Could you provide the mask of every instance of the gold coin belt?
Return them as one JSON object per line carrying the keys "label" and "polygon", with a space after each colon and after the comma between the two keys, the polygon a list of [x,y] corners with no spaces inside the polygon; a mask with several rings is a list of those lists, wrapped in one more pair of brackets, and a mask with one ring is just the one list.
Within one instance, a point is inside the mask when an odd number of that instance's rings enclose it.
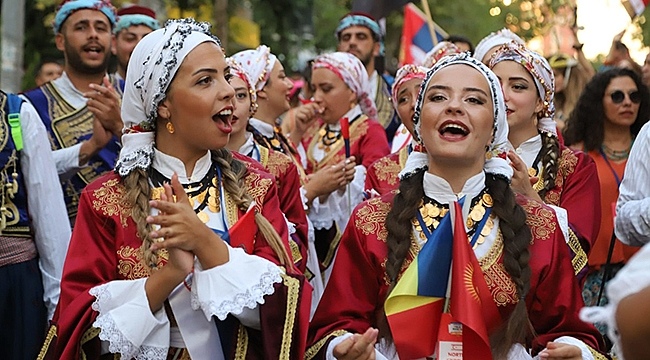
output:
{"label": "gold coin belt", "polygon": [[[493,203],[492,197],[485,190],[472,200],[472,206],[470,210],[468,218],[466,220],[466,226],[469,230],[467,234],[470,242],[486,212],[487,209],[492,207]],[[425,196],[421,201],[419,209],[422,219],[431,233],[437,228],[444,217],[449,211],[448,205],[443,205],[432,199]],[[474,248],[484,243],[487,236],[491,233],[494,226],[494,214],[491,213],[480,233],[474,246]],[[421,241],[425,241],[426,237],[417,218],[413,218],[412,223],[419,235]]]}

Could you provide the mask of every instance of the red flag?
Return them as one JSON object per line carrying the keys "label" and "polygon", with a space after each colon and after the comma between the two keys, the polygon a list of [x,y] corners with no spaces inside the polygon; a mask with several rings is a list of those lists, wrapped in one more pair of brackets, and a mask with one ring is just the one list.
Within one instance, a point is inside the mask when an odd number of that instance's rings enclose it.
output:
{"label": "red flag", "polygon": [[455,211],[452,271],[452,279],[450,301],[450,311],[455,321],[462,323],[463,351],[463,357],[467,359],[492,359],[488,333],[499,322],[499,315],[498,311],[485,282],[481,268],[468,240],[460,205],[456,202],[454,203]]}
{"label": "red flag", "polygon": [[254,247],[254,240],[258,229],[255,220],[255,215],[256,211],[255,206],[255,202],[253,201],[246,212],[233,226],[229,231],[230,243],[231,247],[240,247],[244,249],[247,254],[252,254]]}
{"label": "red flag", "polygon": [[340,118],[341,134],[344,140],[346,158],[350,158],[350,142],[349,123],[349,119],[346,117]]}

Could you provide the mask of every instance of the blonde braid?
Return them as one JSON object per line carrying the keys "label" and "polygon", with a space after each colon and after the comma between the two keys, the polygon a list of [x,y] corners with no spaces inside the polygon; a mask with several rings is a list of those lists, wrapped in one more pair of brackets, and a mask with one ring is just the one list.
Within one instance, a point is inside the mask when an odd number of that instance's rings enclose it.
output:
{"label": "blonde braid", "polygon": [[151,197],[151,188],[147,174],[143,169],[135,169],[123,179],[126,190],[125,200],[132,206],[131,215],[137,227],[137,233],[142,241],[142,245],[141,249],[146,264],[153,268],[157,267],[157,255],[149,250],[153,242],[149,234],[152,230],[152,226],[145,221],[150,212],[149,201]]}
{"label": "blonde braid", "polygon": [[[244,178],[246,171],[245,165],[233,158],[231,152],[226,149],[220,149],[212,152],[212,160],[219,165],[223,176],[223,187],[233,199],[239,210],[246,211],[253,200],[247,192],[244,183]],[[255,220],[260,231],[280,260],[280,264],[285,266],[292,264],[291,259],[287,252],[282,240],[270,222],[260,213],[255,213]]]}

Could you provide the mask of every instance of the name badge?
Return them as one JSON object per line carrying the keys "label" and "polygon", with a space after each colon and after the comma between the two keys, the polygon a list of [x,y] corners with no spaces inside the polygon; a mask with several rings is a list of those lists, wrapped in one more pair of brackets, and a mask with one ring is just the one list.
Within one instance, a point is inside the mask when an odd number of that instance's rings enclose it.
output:
{"label": "name badge", "polygon": [[458,322],[454,322],[450,313],[443,313],[441,318],[436,351],[436,360],[463,360],[462,341],[462,324]]}

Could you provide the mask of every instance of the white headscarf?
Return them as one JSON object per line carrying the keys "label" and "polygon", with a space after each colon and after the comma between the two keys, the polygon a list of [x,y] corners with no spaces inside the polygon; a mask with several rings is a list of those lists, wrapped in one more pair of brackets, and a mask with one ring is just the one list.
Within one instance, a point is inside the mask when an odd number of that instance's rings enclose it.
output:
{"label": "white headscarf", "polygon": [[346,52],[335,52],[318,56],[313,62],[312,69],[325,68],[333,72],[356,94],[357,100],[363,113],[371,119],[376,120],[377,116],[377,110],[374,102],[370,96],[371,90],[366,68],[360,60],[355,56]]}
{"label": "white headscarf", "polygon": [[491,48],[498,46],[514,41],[523,45],[526,43],[517,35],[508,29],[504,28],[496,32],[493,32],[481,40],[475,48],[473,56],[480,61],[481,61],[489,51]]}
{"label": "white headscarf", "polygon": [[539,97],[543,101],[543,106],[541,115],[538,119],[538,130],[550,133],[557,136],[557,125],[554,119],[555,112],[554,99],[554,75],[549,63],[543,56],[514,41],[501,46],[494,55],[489,63],[489,67],[492,68],[498,63],[502,61],[513,61],[522,65],[531,75],[534,80]]}
{"label": "white headscarf", "polygon": [[[502,176],[510,180],[513,175],[513,170],[506,159],[506,155],[510,147],[508,140],[508,128],[506,111],[504,99],[499,80],[491,70],[479,60],[474,58],[468,53],[462,53],[452,56],[444,57],[429,70],[421,86],[416,103],[414,117],[414,139],[422,145],[422,140],[420,136],[421,118],[421,112],[426,91],[433,75],[447,66],[459,64],[467,65],[479,71],[487,80],[490,90],[494,113],[493,139],[486,155],[486,161],[484,165],[484,172]],[[413,175],[418,171],[428,167],[428,157],[426,153],[413,151],[409,156],[405,167],[399,175],[401,180]]]}
{"label": "white headscarf", "polygon": [[260,45],[256,49],[252,49],[241,51],[231,56],[236,61],[240,64],[243,70],[247,73],[249,78],[252,82],[253,87],[257,91],[261,91],[267,83],[273,68],[278,58],[270,52],[270,48],[264,45]]}
{"label": "white headscarf", "polygon": [[152,32],[142,39],[136,46],[130,58],[123,97],[121,114],[124,125],[122,140],[123,146],[116,164],[116,172],[123,177],[127,175],[136,168],[147,170],[152,162],[158,106],[164,100],[169,86],[185,57],[198,45],[205,42],[212,42],[221,47],[219,39],[209,33],[210,24],[206,22],[199,23],[192,19],[169,20],[163,28]]}
{"label": "white headscarf", "polygon": [[430,68],[438,62],[442,57],[456,54],[462,52],[456,45],[451,42],[447,41],[441,41],[435,46],[425,55],[422,65],[427,68]]}

